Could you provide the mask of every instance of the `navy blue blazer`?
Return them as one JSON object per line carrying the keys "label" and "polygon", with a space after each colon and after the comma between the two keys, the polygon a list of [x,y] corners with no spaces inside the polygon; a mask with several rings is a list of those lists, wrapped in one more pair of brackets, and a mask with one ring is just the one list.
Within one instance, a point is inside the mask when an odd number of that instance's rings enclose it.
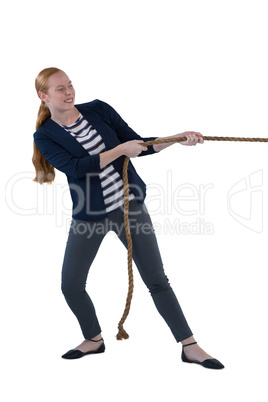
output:
{"label": "navy blue blazer", "polygon": [[[90,155],[76,139],[58,124],[50,118],[33,134],[35,143],[43,155],[52,166],[66,174],[70,190],[70,194],[73,202],[72,217],[76,219],[87,220],[103,219],[107,216],[99,176],[100,170],[100,154]],[[157,137],[142,137],[132,130],[128,125],[112,107],[103,101],[97,99],[93,101],[75,106],[102,137],[107,151],[124,142],[135,139],[146,141],[154,140]],[[130,160],[129,162],[128,169],[128,177],[130,190],[142,204],[146,196],[146,185],[137,173]],[[122,169],[125,157],[124,155],[111,162],[122,179]],[[148,150],[143,152],[138,156],[143,156],[156,153],[152,146],[148,146]]]}

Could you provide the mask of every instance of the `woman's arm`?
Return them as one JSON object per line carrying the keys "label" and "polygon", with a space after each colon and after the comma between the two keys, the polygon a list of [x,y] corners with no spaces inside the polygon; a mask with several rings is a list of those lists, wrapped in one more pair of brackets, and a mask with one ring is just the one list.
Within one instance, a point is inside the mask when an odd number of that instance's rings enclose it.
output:
{"label": "woman's arm", "polygon": [[57,169],[61,171],[71,177],[78,179],[86,176],[87,173],[95,173],[101,171],[100,166],[100,159],[99,154],[94,155],[90,155],[78,158],[74,156],[62,147],[44,135],[39,133],[34,133],[34,140],[36,145],[39,149],[48,162]]}
{"label": "woman's arm", "polygon": [[[101,169],[119,157],[123,155],[130,157],[134,157],[138,156],[143,152],[148,150],[148,148],[141,145],[139,145],[145,141],[139,140],[128,141],[123,143],[112,149],[99,154],[100,156],[100,167]],[[196,132],[186,132],[174,135],[175,136],[165,137],[166,139],[177,137],[185,137],[188,139],[185,141],[179,143],[185,145],[195,145],[198,143],[203,143],[204,141],[201,134]],[[175,142],[167,143],[153,145],[154,151],[158,152],[168,147]],[[161,139],[164,137],[158,137]]]}
{"label": "woman's arm", "polygon": [[[157,139],[161,139],[167,138],[165,139],[180,137],[185,137],[188,139],[185,141],[179,143],[182,145],[189,145],[187,146],[195,145],[198,143],[203,143],[204,141],[202,137],[203,137],[201,133],[192,131],[187,131],[173,136],[165,137],[158,137]],[[154,144],[153,147],[156,152],[158,152],[176,143],[174,142],[166,142],[168,143],[158,144]]]}
{"label": "woman's arm", "polygon": [[131,140],[133,141],[128,141],[119,145],[112,149],[108,151],[103,152],[99,154],[100,158],[100,167],[101,169],[119,157],[124,155],[130,157],[136,157],[142,152],[147,150],[147,147],[140,145],[144,141],[140,140]]}
{"label": "woman's arm", "polygon": [[[145,141],[143,142],[154,140],[159,138],[154,137],[142,137],[132,130],[128,125],[115,110],[115,109],[105,102],[98,100],[101,107],[103,109],[104,115],[108,117],[110,123],[117,133],[119,138],[122,143],[128,142],[135,139]],[[181,142],[182,145],[196,145],[198,141],[199,143],[203,143],[202,133],[192,131],[188,131],[169,137],[164,137],[165,138],[171,138],[181,136],[187,136],[187,141]],[[149,146],[146,148],[143,147],[143,152],[141,152],[136,156],[143,156],[158,152],[174,144],[175,142],[171,143],[156,144],[152,146]],[[162,139],[163,137],[159,137]]]}
{"label": "woman's arm", "polygon": [[[133,140],[140,141],[144,141],[142,142],[154,140],[157,138],[155,137],[143,137],[139,135],[131,128],[127,124],[116,111],[115,109],[105,102],[98,100],[100,108],[104,118],[107,119],[110,125],[116,133],[121,143],[131,142]],[[137,156],[144,156],[156,153],[153,147],[154,146],[142,147],[142,152],[139,152]]]}

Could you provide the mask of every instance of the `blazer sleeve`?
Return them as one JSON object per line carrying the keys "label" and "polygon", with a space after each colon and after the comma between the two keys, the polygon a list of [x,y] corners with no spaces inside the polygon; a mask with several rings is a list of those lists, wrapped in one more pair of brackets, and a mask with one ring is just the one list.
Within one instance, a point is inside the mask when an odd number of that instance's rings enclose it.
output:
{"label": "blazer sleeve", "polygon": [[[105,114],[105,116],[108,120],[110,125],[116,132],[121,143],[123,143],[132,140],[141,140],[145,142],[148,141],[154,140],[158,137],[142,137],[139,135],[132,129],[127,124],[116,111],[115,109],[105,102],[98,100],[100,103],[100,105]],[[157,153],[154,149],[152,145],[147,147],[149,150],[141,152],[138,156],[144,156]]]}
{"label": "blazer sleeve", "polygon": [[99,154],[94,155],[90,155],[83,157],[76,157],[42,133],[34,132],[34,140],[36,145],[48,162],[57,169],[61,171],[67,175],[76,179],[78,179],[86,176],[87,173],[92,173],[101,172],[100,165],[100,159]]}

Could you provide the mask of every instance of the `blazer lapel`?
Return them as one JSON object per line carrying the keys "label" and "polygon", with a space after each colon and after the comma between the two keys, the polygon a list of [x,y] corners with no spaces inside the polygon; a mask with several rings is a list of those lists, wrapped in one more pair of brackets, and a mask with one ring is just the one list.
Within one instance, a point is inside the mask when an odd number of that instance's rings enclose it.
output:
{"label": "blazer lapel", "polygon": [[49,118],[44,124],[42,127],[45,131],[47,136],[57,143],[63,147],[75,156],[80,157],[88,155],[88,153],[78,141],[62,127],[55,122]]}
{"label": "blazer lapel", "polygon": [[[46,131],[46,135],[50,137],[54,141],[62,146],[76,157],[84,156],[88,155],[87,150],[69,133],[65,129],[55,122],[50,118],[49,118],[42,127]],[[107,123],[102,119],[97,114],[92,111],[88,111],[83,108],[80,109],[78,104],[77,108],[83,115],[86,119],[92,126],[101,136],[103,140],[107,150],[111,149],[118,144],[114,142],[114,138],[115,133],[110,131],[112,130],[108,123]]]}
{"label": "blazer lapel", "polygon": [[115,142],[115,137],[116,135],[114,131],[111,127],[108,122],[103,116],[101,118],[94,110],[90,110],[88,107],[86,111],[82,104],[80,109],[80,105],[75,106],[82,114],[85,118],[100,135],[105,145],[107,150],[114,148],[118,143],[117,144],[118,138]]}

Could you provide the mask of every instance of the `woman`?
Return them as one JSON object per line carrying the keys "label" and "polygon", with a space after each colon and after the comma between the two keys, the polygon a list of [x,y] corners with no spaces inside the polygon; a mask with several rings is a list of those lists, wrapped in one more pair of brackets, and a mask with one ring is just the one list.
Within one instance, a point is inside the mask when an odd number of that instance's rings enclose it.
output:
{"label": "woman", "polygon": [[[36,171],[35,181],[39,183],[53,183],[56,168],[66,174],[73,203],[72,220],[64,257],[62,272],[62,291],[69,306],[77,318],[85,339],[82,343],[62,356],[67,359],[74,359],[90,354],[104,352],[105,348],[100,327],[93,304],[85,289],[88,272],[101,243],[107,232],[113,230],[127,248],[127,243],[123,227],[123,211],[122,168],[125,156],[130,158],[155,154],[172,144],[166,143],[146,147],[141,144],[145,141],[154,140],[155,137],[142,138],[131,129],[114,109],[106,103],[98,100],[75,106],[75,91],[69,78],[62,70],[55,68],[47,68],[40,72],[35,80],[37,94],[41,100],[34,136],[34,148],[33,161]],[[182,361],[190,363],[196,363],[208,368],[221,369],[223,365],[199,347],[186,320],[176,297],[165,274],[151,220],[145,205],[146,186],[129,161],[128,172],[130,194],[129,212],[132,224],[133,258],[143,280],[150,292],[157,309],[164,319],[172,332],[176,341],[182,343]],[[203,142],[202,134],[195,132],[185,132],[174,136],[183,136],[187,138],[181,145],[195,145]],[[147,230],[141,230],[144,224]],[[146,246],[147,253],[142,252]]]}

